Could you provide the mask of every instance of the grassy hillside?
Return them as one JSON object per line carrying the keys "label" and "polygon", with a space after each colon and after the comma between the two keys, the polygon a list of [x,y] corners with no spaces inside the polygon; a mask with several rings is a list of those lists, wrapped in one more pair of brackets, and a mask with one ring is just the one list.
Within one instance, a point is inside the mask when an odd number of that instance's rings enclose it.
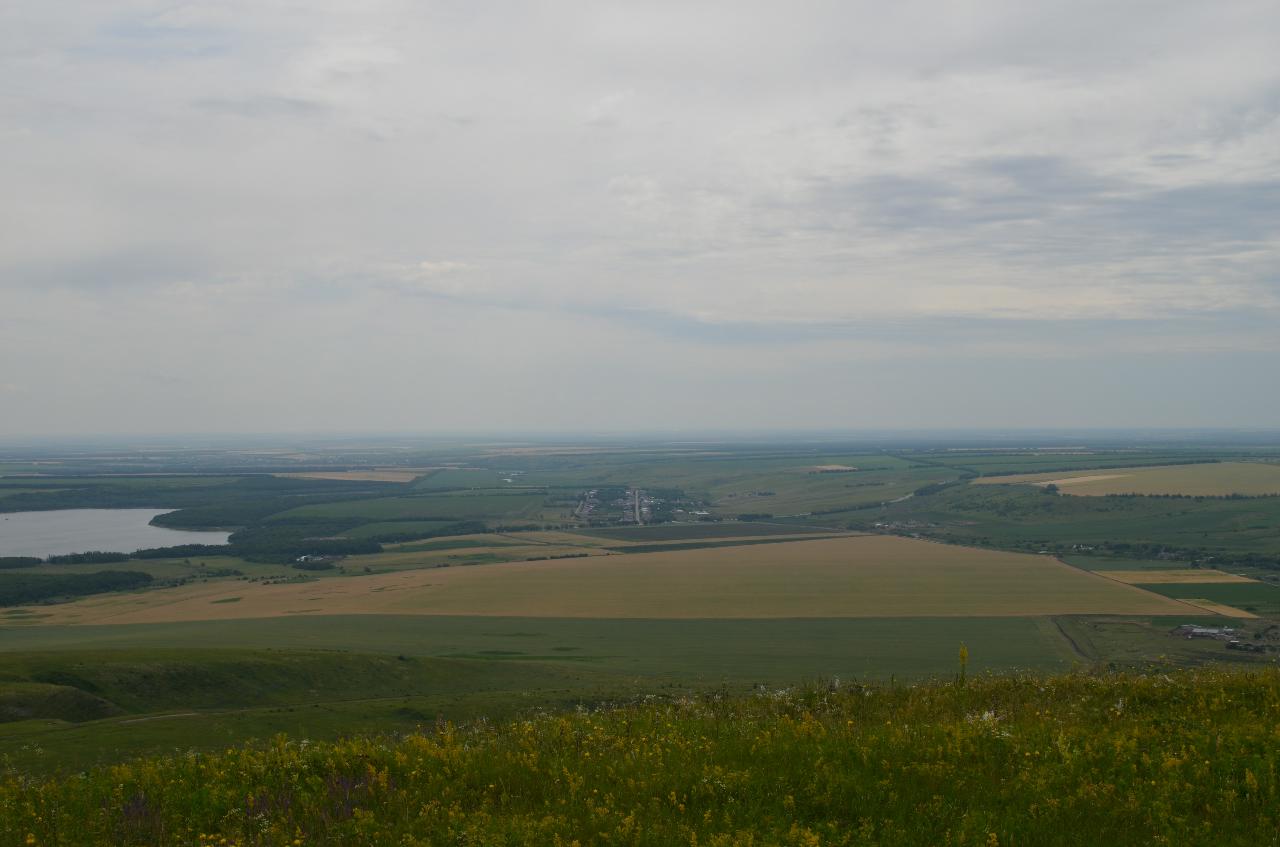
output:
{"label": "grassy hillside", "polygon": [[352,739],[329,745],[286,740],[209,755],[173,755],[50,781],[9,774],[0,785],[0,841],[7,844],[332,845],[437,844],[788,844],[978,845],[1271,844],[1280,821],[1274,728],[1280,709],[1280,673],[1203,670],[1170,674],[983,677],[914,687],[825,685],[738,697],[710,696],[456,728],[448,725],[405,737]]}
{"label": "grassy hillside", "polygon": [[513,657],[484,655],[468,659],[363,654],[320,650],[146,649],[87,650],[0,655],[0,762],[25,773],[67,771],[175,749],[216,749],[281,732],[318,739],[360,732],[407,731],[440,718],[501,717],[536,708],[555,708],[610,699],[635,690],[629,679],[569,662],[494,661]]}
{"label": "grassy hillside", "polygon": [[[0,656],[0,693],[14,683],[38,683],[68,687],[107,700],[123,713],[143,714],[175,709],[221,709],[268,706],[325,700],[364,699],[474,690],[493,687],[496,676],[491,663],[400,656],[300,650],[291,651],[204,649],[163,650],[165,649],[23,653]],[[508,688],[534,684],[546,676],[541,667],[524,664],[502,670],[502,685]]]}

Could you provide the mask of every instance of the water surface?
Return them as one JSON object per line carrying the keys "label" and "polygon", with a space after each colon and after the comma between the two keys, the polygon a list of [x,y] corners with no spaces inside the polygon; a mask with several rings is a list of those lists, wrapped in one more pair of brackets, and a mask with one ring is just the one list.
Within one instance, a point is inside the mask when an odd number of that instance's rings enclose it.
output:
{"label": "water surface", "polygon": [[33,556],[42,557],[95,550],[130,553],[137,549],[188,544],[225,544],[230,534],[224,532],[192,531],[168,529],[149,525],[149,521],[156,516],[174,510],[156,509],[71,509],[0,514],[0,556]]}

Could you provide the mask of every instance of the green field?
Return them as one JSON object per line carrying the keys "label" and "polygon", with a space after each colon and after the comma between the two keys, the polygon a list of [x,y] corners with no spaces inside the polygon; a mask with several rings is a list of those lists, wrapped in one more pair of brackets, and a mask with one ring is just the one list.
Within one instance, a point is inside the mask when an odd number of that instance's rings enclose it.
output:
{"label": "green field", "polygon": [[458,496],[434,495],[383,498],[334,502],[300,507],[281,512],[273,516],[273,520],[296,518],[361,518],[379,522],[398,521],[466,520],[472,519],[515,520],[539,516],[544,497],[536,494],[471,494]]}
{"label": "green field", "polygon": [[999,451],[967,450],[932,451],[928,457],[951,467],[961,468],[985,477],[1004,474],[1075,472],[1088,470],[1203,463],[1270,455],[1271,450],[1217,449],[1191,445],[1171,448],[1121,449],[1092,448],[1069,450],[1003,450]]}
{"label": "green field", "polygon": [[1156,584],[1145,584],[1144,588],[1168,597],[1183,599],[1204,599],[1272,618],[1280,618],[1280,587],[1264,583],[1216,584]]}
{"label": "green field", "polygon": [[848,524],[855,528],[869,528],[876,522],[901,525],[905,529],[965,543],[1027,549],[1049,545],[1118,543],[1245,554],[1254,553],[1273,557],[1280,568],[1280,498],[1190,500],[1136,497],[1061,497],[1018,486],[959,486],[860,514]]}
{"label": "green field", "polygon": [[820,676],[917,678],[945,672],[953,665],[956,645],[968,643],[975,669],[1050,669],[1067,667],[1074,657],[1068,644],[1048,619],[1020,617],[984,618],[929,618],[668,620],[529,618],[395,615],[368,615],[222,620],[144,625],[8,627],[0,630],[0,650],[7,652],[109,650],[206,647],[256,648],[267,643],[280,650],[318,648],[399,655],[489,659],[504,662],[553,661],[694,685],[763,682],[774,684]]}
{"label": "green field", "polygon": [[949,673],[958,644],[968,645],[974,670],[1061,671],[1080,659],[1050,620],[1029,618],[922,618],[810,620],[610,620],[396,616],[350,616],[92,627],[0,628],[0,757],[31,770],[73,768],[181,747],[213,748],[280,733],[315,739],[365,732],[405,730],[441,715],[451,718],[491,716],[658,691],[695,691],[722,685],[742,692],[757,684],[782,685],[805,679],[919,679]]}
{"label": "green field", "polygon": [[376,538],[381,536],[396,535],[410,535],[418,532],[424,536],[442,529],[456,522],[452,519],[435,521],[382,521],[364,524],[350,529],[343,530],[342,536],[355,539]]}
{"label": "green field", "polygon": [[[494,489],[513,486],[523,479],[519,476],[512,478],[499,471],[487,469],[441,469],[425,476],[414,483],[413,488],[421,490],[456,489]],[[514,480],[507,484],[504,480],[510,478]]]}
{"label": "green field", "polygon": [[32,771],[73,768],[179,747],[214,748],[281,732],[312,739],[410,728],[436,718],[494,717],[580,702],[593,703],[650,692],[785,686],[800,680],[917,680],[952,673],[958,644],[967,645],[970,671],[1055,671],[1100,661],[1143,666],[1156,654],[1185,665],[1225,660],[1266,663],[1266,658],[1224,652],[1221,642],[1173,638],[1167,631],[1179,623],[1212,621],[1195,615],[1161,619],[1027,618],[914,618],[809,620],[592,620],[382,616],[273,619],[106,627],[48,627],[1,630],[0,706],[25,706],[33,719],[0,724],[0,755]]}
{"label": "green field", "polygon": [[[718,512],[728,515],[757,512],[781,516],[831,513],[852,507],[883,502],[903,496],[923,486],[955,478],[955,471],[928,466],[899,467],[883,470],[860,470],[848,473],[815,473],[809,468],[829,463],[824,460],[774,473],[752,474],[713,484],[708,490],[713,505]],[[857,463],[868,457],[848,457],[843,461],[830,462],[836,464]],[[884,463],[877,457],[874,467]]]}
{"label": "green field", "polygon": [[520,546],[520,542],[512,538],[493,535],[486,536],[446,538],[434,541],[412,542],[395,545],[393,549],[397,553],[410,553],[475,548]]}

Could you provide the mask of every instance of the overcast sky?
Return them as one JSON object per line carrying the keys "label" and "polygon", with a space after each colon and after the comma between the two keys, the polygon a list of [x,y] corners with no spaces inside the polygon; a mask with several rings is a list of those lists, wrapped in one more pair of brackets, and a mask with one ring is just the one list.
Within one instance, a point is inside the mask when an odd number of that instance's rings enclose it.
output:
{"label": "overcast sky", "polygon": [[1096,426],[1279,426],[1280,416],[1280,6],[1273,0],[1106,2],[554,2],[9,0],[0,18],[0,435],[78,433],[806,428]]}

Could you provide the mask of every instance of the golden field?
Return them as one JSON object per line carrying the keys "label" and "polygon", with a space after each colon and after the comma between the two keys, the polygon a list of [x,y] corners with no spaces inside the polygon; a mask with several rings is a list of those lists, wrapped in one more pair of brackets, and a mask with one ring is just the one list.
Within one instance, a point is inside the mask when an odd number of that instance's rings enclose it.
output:
{"label": "golden field", "polygon": [[[346,614],[517,616],[575,618],[826,618],[922,616],[1026,616],[1068,614],[1193,614],[1190,605],[1075,568],[1048,557],[989,551],[889,536],[852,536],[760,545],[411,570],[271,585],[232,580],[128,594],[105,595],[43,608],[42,624],[114,624]],[[395,554],[403,568],[413,554]]]}
{"label": "golden field", "polygon": [[1065,494],[1096,496],[1112,494],[1158,494],[1204,496],[1224,496],[1235,494],[1254,496],[1280,494],[1280,465],[1248,462],[1213,463],[1081,471],[1076,473],[1057,472],[984,477],[973,481],[975,485],[1026,484],[1042,486],[1054,484]]}
{"label": "golden field", "polygon": [[1254,583],[1258,581],[1248,577],[1224,572],[1212,569],[1174,569],[1172,570],[1133,570],[1129,571],[1119,570],[1104,572],[1107,577],[1126,583],[1135,585],[1146,584],[1205,584]]}
{"label": "golden field", "polygon": [[1213,614],[1227,617],[1253,619],[1259,617],[1255,614],[1248,611],[1207,599],[1186,599],[1185,602]]}

